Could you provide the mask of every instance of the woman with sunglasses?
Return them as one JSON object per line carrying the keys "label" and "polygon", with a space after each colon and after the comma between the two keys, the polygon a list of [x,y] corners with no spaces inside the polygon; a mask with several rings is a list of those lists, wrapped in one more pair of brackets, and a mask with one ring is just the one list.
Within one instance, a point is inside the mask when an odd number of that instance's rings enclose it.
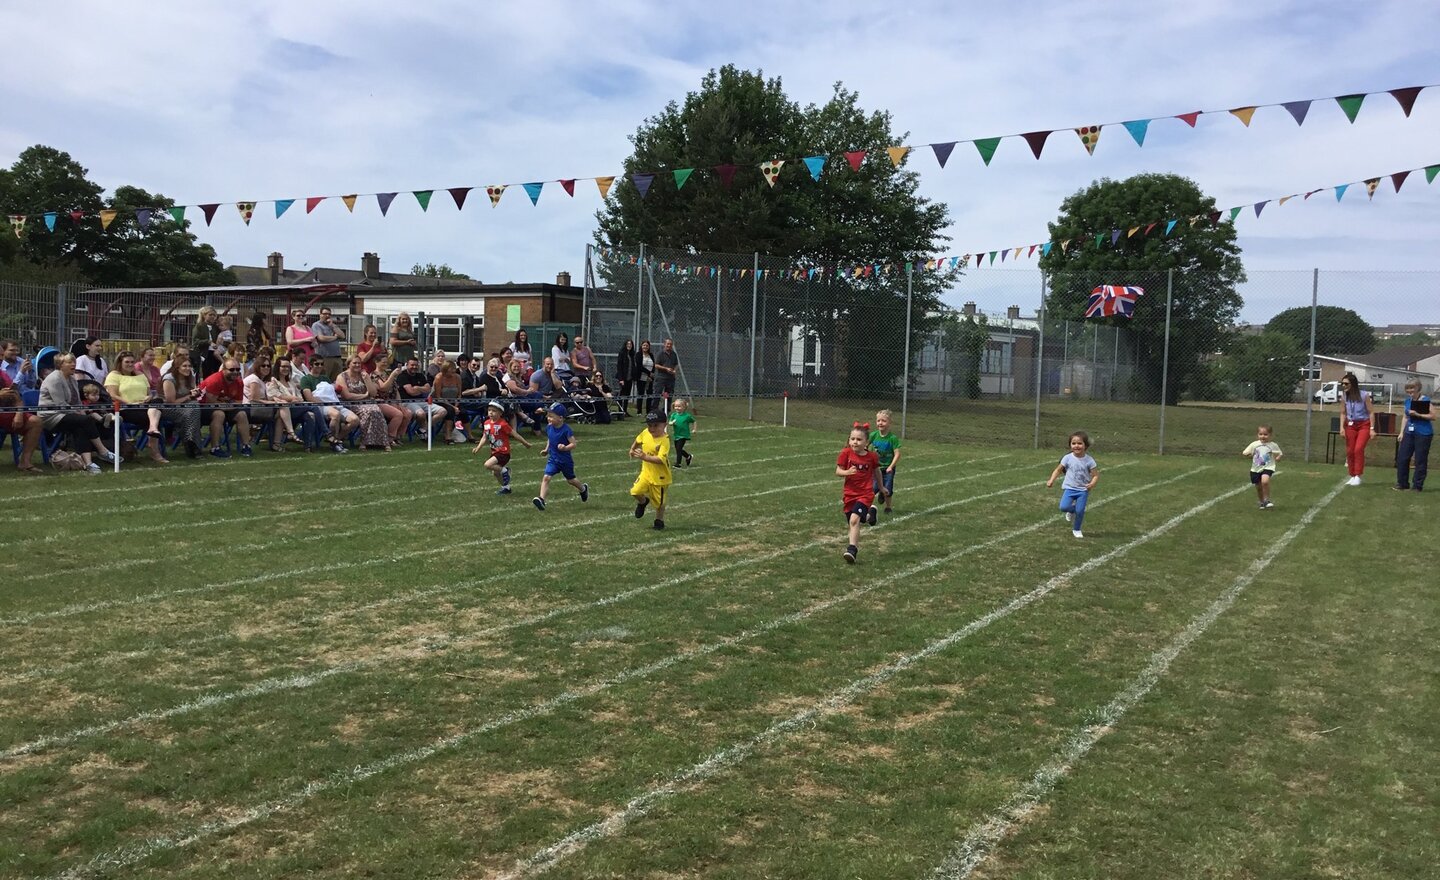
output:
{"label": "woman with sunglasses", "polygon": [[1355,373],[1347,372],[1340,381],[1341,401],[1344,410],[1342,423],[1346,449],[1346,464],[1350,478],[1347,485],[1360,486],[1365,464],[1365,449],[1372,435],[1373,400],[1370,392],[1361,390]]}

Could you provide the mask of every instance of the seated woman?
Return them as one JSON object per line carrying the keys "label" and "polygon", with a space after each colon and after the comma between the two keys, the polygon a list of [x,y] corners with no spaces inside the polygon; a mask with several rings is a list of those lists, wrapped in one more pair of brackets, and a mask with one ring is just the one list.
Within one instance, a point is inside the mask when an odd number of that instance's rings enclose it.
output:
{"label": "seated woman", "polygon": [[21,394],[4,370],[0,370],[0,431],[21,438],[22,446],[16,463],[18,472],[27,475],[40,475],[42,471],[33,464],[33,456],[39,447],[43,425],[38,417],[24,410]]}
{"label": "seated woman", "polygon": [[289,407],[276,405],[284,402],[270,397],[268,383],[273,377],[273,368],[268,358],[262,356],[254,361],[253,370],[243,381],[245,403],[252,423],[272,423],[270,450],[276,452],[284,452],[283,440],[299,440],[294,431]]}
{"label": "seated woman", "polygon": [[160,369],[155,362],[157,351],[154,347],[146,347],[140,354],[136,367],[136,371],[147,378],[150,388],[150,393],[153,399],[160,400],[163,394],[161,383],[162,378]]}
{"label": "seated woman", "polygon": [[359,419],[361,434],[360,447],[378,447],[391,452],[392,443],[387,432],[387,423],[379,405],[375,402],[377,390],[372,376],[364,372],[362,362],[357,355],[348,359],[346,370],[340,373],[335,382],[335,389],[340,398]]}
{"label": "seated woman", "polygon": [[402,371],[403,367],[397,367],[387,373],[379,372],[374,374],[377,404],[386,420],[388,436],[392,445],[399,443],[411,423],[417,419],[418,415],[400,405],[396,378]]}
{"label": "seated woman", "polygon": [[446,429],[445,443],[453,446],[457,440],[456,433],[460,432],[463,439],[469,439],[464,434],[464,424],[460,421],[461,413],[461,396],[463,392],[463,383],[453,362],[446,360],[440,365],[432,383],[432,399],[434,403],[444,408],[446,415],[444,422]]}
{"label": "seated woman", "polygon": [[514,409],[517,421],[517,427],[523,425],[537,432],[543,423],[543,416],[537,417],[536,413],[543,410],[543,398],[538,392],[532,392],[528,381],[524,376],[524,365],[519,359],[512,359],[509,363],[508,371],[504,380],[504,388],[507,395],[516,401]]}
{"label": "seated woman", "polygon": [[103,385],[113,400],[121,404],[119,416],[125,423],[145,429],[150,441],[146,447],[152,460],[161,464],[169,464],[163,453],[163,435],[160,430],[161,412],[160,407],[147,405],[158,402],[152,395],[148,379],[136,370],[136,357],[131,351],[123,351],[117,358],[116,369],[108,374]]}
{"label": "seated woman", "polygon": [[116,455],[106,448],[100,437],[97,423],[82,411],[83,402],[78,385],[75,380],[75,357],[69,353],[55,356],[55,370],[45,377],[40,389],[40,416],[45,430],[67,434],[73,451],[81,456],[89,473],[98,475],[102,469],[92,460],[92,455],[108,463],[116,461]]}
{"label": "seated woman", "polygon": [[308,449],[311,444],[306,444],[297,437],[294,428],[296,424],[303,426],[308,420],[311,428],[314,445],[318,446],[326,432],[324,416],[321,408],[305,402],[302,391],[293,372],[293,365],[289,358],[281,357],[275,364],[272,374],[266,384],[266,393],[269,399],[278,403],[286,404],[291,430],[285,439],[301,443]]}
{"label": "seated woman", "polygon": [[197,399],[199,395],[195,370],[188,356],[181,355],[172,360],[170,368],[162,380],[162,398],[165,405],[161,408],[162,416],[174,426],[179,441],[184,444],[187,457],[194,459],[199,456],[201,412]]}

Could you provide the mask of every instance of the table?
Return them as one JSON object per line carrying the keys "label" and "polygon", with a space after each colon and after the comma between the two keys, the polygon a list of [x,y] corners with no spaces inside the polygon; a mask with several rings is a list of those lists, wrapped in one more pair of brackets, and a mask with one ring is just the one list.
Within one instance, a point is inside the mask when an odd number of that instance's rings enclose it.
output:
{"label": "table", "polygon": [[[1326,460],[1327,464],[1335,462],[1338,447],[1344,447],[1343,431],[1327,431]],[[1392,461],[1398,460],[1398,447],[1399,433],[1372,433],[1372,443],[1375,438],[1384,437],[1392,438],[1395,442],[1395,449]],[[1369,448],[1367,445],[1367,453]]]}

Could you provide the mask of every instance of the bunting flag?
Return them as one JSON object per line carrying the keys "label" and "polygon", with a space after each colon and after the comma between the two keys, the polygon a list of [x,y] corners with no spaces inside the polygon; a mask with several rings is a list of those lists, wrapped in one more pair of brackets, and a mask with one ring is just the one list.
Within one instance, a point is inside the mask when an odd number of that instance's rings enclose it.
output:
{"label": "bunting flag", "polygon": [[250,223],[256,206],[256,202],[237,202],[236,207],[242,219],[247,227]]}
{"label": "bunting flag", "polygon": [[1111,237],[1110,241],[1112,246],[1116,244],[1121,235],[1121,230],[1117,229],[1113,229],[1111,233]]}
{"label": "bunting flag", "polygon": [[1178,222],[1174,219],[1167,221],[1166,229],[1164,234],[1168,237]]}
{"label": "bunting flag", "polygon": [[348,212],[353,213],[356,202],[358,198],[358,194],[341,195],[341,199]]}
{"label": "bunting flag", "polygon": [[1128,318],[1132,317],[1134,306],[1139,296],[1143,295],[1143,289],[1137,286],[1101,285],[1093,289],[1089,297],[1084,315],[1085,318],[1118,316]]}
{"label": "bunting flag", "polygon": [[1345,192],[1348,188],[1349,184],[1344,184],[1334,187],[1337,203],[1342,199]]}
{"label": "bunting flag", "polygon": [[[308,197],[306,200],[306,215],[310,214],[320,203],[324,201],[326,197]],[[207,213],[207,225],[209,225],[209,216]]]}
{"label": "bunting flag", "polygon": [[101,222],[102,230],[107,230],[118,214],[118,211],[113,209],[104,209],[98,212]]}
{"label": "bunting flag", "polygon": [[275,216],[278,220],[294,203],[295,199],[281,199],[275,201]]}
{"label": "bunting flag", "polygon": [[413,191],[412,193],[422,209],[422,213],[427,213],[430,202],[433,195],[433,190],[422,190],[420,191]]}
{"label": "bunting flag", "polygon": [[848,164],[853,172],[858,172],[866,154],[865,150],[846,151],[844,154]]}
{"label": "bunting flag", "polygon": [[724,189],[729,190],[739,166],[732,164],[721,165],[713,167]]}
{"label": "bunting flag", "polygon": [[1047,240],[1041,247],[1042,257],[1048,256],[1052,249],[1053,243]]}
{"label": "bunting flag", "polygon": [[759,167],[761,172],[769,186],[773,188],[778,179],[778,176],[785,160],[781,159],[777,159],[761,163]]}
{"label": "bunting flag", "polygon": [[648,174],[636,173],[631,175],[633,184],[639,193],[642,199],[646,196],[655,176],[654,174]]}
{"label": "bunting flag", "polygon": [[824,155],[806,157],[802,160],[811,174],[813,180],[818,182],[826,160]]}
{"label": "bunting flag", "polygon": [[558,181],[568,196],[573,198],[574,194],[575,179],[562,179]]}
{"label": "bunting flag", "polygon": [[1335,100],[1344,112],[1348,119],[1353,124],[1360,110],[1366,96],[1365,94],[1353,94],[1344,96],[1336,97]]}
{"label": "bunting flag", "polygon": [[681,189],[693,173],[694,168],[686,168],[673,171],[673,177],[677,191]]}
{"label": "bunting flag", "polygon": [[173,219],[176,223],[183,226],[186,207],[184,206],[176,206],[168,209],[168,211]]}
{"label": "bunting flag", "polygon": [[1243,207],[1237,206],[1230,209],[1228,219],[1232,222],[1234,222],[1238,216]]}
{"label": "bunting flag", "polygon": [[1040,158],[1043,148],[1048,137],[1053,132],[1049,131],[1036,131],[1021,135],[1030,147],[1036,159]]}
{"label": "bunting flag", "polygon": [[139,228],[142,232],[147,231],[153,210],[147,208],[136,209],[136,218]]}
{"label": "bunting flag", "polygon": [[1240,108],[1232,109],[1228,112],[1240,120],[1245,127],[1249,127],[1252,118],[1257,109],[1257,106],[1249,106]]}
{"label": "bunting flag", "polygon": [[1093,155],[1096,146],[1100,135],[1101,126],[1094,125],[1077,128],[1075,131],[1089,155]]}
{"label": "bunting flag", "polygon": [[1268,204],[1268,200],[1264,201],[1256,202],[1253,206],[1256,218],[1259,218],[1264,207]]}
{"label": "bunting flag", "polygon": [[56,223],[57,216],[56,212],[46,212],[44,215],[44,222],[48,232],[54,232]]}
{"label": "bunting flag", "polygon": [[1158,224],[1158,221],[1149,223],[1144,230],[1144,234],[1148,236]]}
{"label": "bunting flag", "polygon": [[1203,111],[1191,111],[1193,112],[1178,115],[1174,118],[1180,119],[1192,128],[1196,126],[1198,118]]}
{"label": "bunting flag", "polygon": [[491,185],[486,187],[486,192],[492,204],[492,209],[497,207],[506,188],[506,185]]}
{"label": "bunting flag", "polygon": [[207,227],[210,226],[214,216],[219,207],[219,203],[211,203],[199,205],[204,215]]}
{"label": "bunting flag", "polygon": [[1397,100],[1403,112],[1405,117],[1409,117],[1416,99],[1422,87],[1407,87],[1389,90],[1389,94]]}
{"label": "bunting flag", "polygon": [[943,169],[957,142],[948,142],[945,143],[930,144],[939,165]]}
{"label": "bunting flag", "polygon": [[80,224],[84,213],[78,210],[74,210],[67,213],[72,222],[72,226],[78,227]]}
{"label": "bunting flag", "polygon": [[608,197],[608,193],[615,179],[615,176],[605,176],[595,178],[596,184],[602,198],[602,200]]}
{"label": "bunting flag", "polygon": [[1141,226],[1136,226],[1129,229],[1126,234],[1127,239],[1133,237],[1140,230]]}
{"label": "bunting flag", "polygon": [[17,238],[22,238],[27,218],[27,215],[9,215],[9,219],[14,233]]}
{"label": "bunting flag", "polygon": [[1440,174],[1440,165],[1433,165],[1425,168],[1424,171],[1426,178],[1427,184],[1432,183],[1439,172]]}
{"label": "bunting flag", "polygon": [[1390,175],[1394,188],[1395,193],[1399,193],[1402,185],[1411,172],[1407,170]]}
{"label": "bunting flag", "polygon": [[885,149],[892,163],[892,167],[898,168],[910,150],[909,146],[892,146]]}
{"label": "bunting flag", "polygon": [[1297,101],[1287,102],[1281,105],[1292,115],[1298,127],[1302,126],[1312,103],[1309,99],[1302,101]]}
{"label": "bunting flag", "polygon": [[452,197],[458,211],[462,209],[469,192],[474,188],[472,187],[455,187],[447,190]]}
{"label": "bunting flag", "polygon": [[1145,137],[1148,131],[1149,119],[1124,122],[1123,124],[1138,146],[1143,147]]}
{"label": "bunting flag", "polygon": [[985,165],[988,167],[997,149],[1001,138],[994,137],[990,138],[978,139],[973,142]]}
{"label": "bunting flag", "polygon": [[383,217],[388,215],[388,210],[391,205],[398,194],[397,192],[391,192],[387,193],[380,193],[376,194],[377,204]]}
{"label": "bunting flag", "polygon": [[538,200],[544,187],[544,182],[531,182],[523,184],[523,187],[530,199],[533,205],[538,205]]}
{"label": "bunting flag", "polygon": [[1369,199],[1373,200],[1374,195],[1380,183],[1380,178],[1372,178],[1364,181]]}
{"label": "bunting flag", "polygon": [[1291,196],[1287,196],[1281,197],[1278,201],[1278,206],[1283,206],[1285,203],[1287,201],[1294,197],[1292,194]]}

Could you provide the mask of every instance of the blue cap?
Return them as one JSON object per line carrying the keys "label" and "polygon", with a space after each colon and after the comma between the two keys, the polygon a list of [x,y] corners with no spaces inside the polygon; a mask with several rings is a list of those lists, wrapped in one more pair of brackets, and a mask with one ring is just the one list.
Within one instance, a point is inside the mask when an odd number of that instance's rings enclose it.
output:
{"label": "blue cap", "polygon": [[557,402],[549,407],[549,412],[560,416],[563,418],[567,416],[567,411],[563,403]]}

